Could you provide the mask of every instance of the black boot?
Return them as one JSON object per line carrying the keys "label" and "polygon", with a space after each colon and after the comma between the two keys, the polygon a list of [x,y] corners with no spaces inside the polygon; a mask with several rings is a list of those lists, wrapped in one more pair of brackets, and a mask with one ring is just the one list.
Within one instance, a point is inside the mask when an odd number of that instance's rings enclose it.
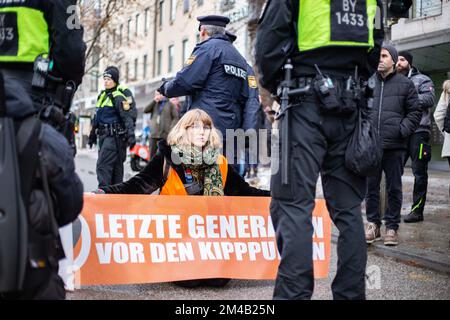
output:
{"label": "black boot", "polygon": [[413,212],[410,213],[402,220],[406,223],[412,223],[419,222],[424,220],[423,215],[424,214]]}

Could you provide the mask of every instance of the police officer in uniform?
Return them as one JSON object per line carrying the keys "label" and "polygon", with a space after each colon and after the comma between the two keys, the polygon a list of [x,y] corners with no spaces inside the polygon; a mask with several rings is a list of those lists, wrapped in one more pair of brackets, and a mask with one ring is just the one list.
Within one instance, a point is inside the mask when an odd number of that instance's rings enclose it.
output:
{"label": "police officer in uniform", "polygon": [[[243,118],[248,122],[243,124],[243,128],[252,129],[258,130],[259,126],[259,116],[253,116],[259,114],[260,110],[259,92],[257,82],[253,68],[247,63],[246,66],[247,75],[249,91],[249,96],[245,103],[244,110],[249,116]],[[245,152],[246,161],[245,165],[239,163],[237,168],[235,165],[235,169],[241,176],[245,177],[248,166],[247,164],[251,161],[257,161],[258,143],[258,132],[254,132],[256,139],[253,140],[256,145],[249,144],[247,149]],[[230,31],[226,30],[226,35],[229,39],[231,43],[235,43],[237,36]],[[253,139],[250,136],[249,138],[251,140]],[[252,155],[250,158],[250,152]]]}
{"label": "police officer in uniform", "polygon": [[[377,6],[381,8],[381,2],[376,0],[354,1],[304,1],[282,0],[268,2],[259,23],[256,42],[256,60],[260,75],[260,84],[274,94],[283,77],[283,67],[288,59],[292,60],[293,70],[292,88],[311,86],[309,92],[298,98],[290,99],[290,141],[280,141],[290,144],[290,184],[282,184],[281,170],[273,173],[271,181],[272,202],[270,210],[276,232],[277,242],[281,257],[273,295],[274,299],[311,299],[314,287],[312,239],[313,235],[312,214],[315,204],[316,184],[320,173],[325,198],[331,218],[339,230],[337,274],[332,284],[333,299],[365,299],[365,273],[367,256],[361,208],[365,187],[365,179],[348,170],[345,165],[344,154],[357,120],[357,108],[364,104],[364,97],[353,94],[361,79],[368,79],[370,72],[376,68],[383,36],[383,28],[375,29],[374,24]],[[351,92],[346,100],[342,94],[345,89]]]}
{"label": "police officer in uniform", "polygon": [[[65,84],[69,81],[75,83],[75,89],[81,82],[84,71],[86,46],[83,41],[83,30],[81,26],[71,29],[66,24],[73,16],[70,12],[71,7],[75,8],[77,0],[50,0],[46,1],[24,0],[22,1],[0,1],[0,28],[2,32],[2,38],[0,42],[0,72],[4,78],[7,116],[13,118],[18,131],[17,136],[21,137],[22,129],[26,130],[32,122],[36,128],[36,117],[49,103],[53,103],[59,108],[64,97],[60,95]],[[83,201],[83,186],[75,171],[72,151],[65,137],[48,124],[42,124],[36,134],[39,138],[34,151],[25,150],[31,157],[22,157],[19,153],[19,163],[22,187],[29,184],[30,190],[26,193],[30,198],[23,198],[27,213],[27,256],[25,273],[21,287],[16,291],[0,292],[0,298],[13,299],[63,299],[65,295],[64,285],[58,274],[58,260],[64,256],[57,230],[50,231],[49,226],[56,218],[56,227],[60,227],[74,221],[82,209]],[[35,60],[43,53],[51,62],[45,86],[32,86],[32,79],[36,74],[33,67]],[[30,171],[30,159],[36,157],[37,152],[43,166],[38,172],[29,172],[25,177],[24,172]],[[44,191],[44,185],[48,186],[48,192]]]}
{"label": "police officer in uniform", "polygon": [[226,151],[226,129],[250,129],[252,125],[256,123],[256,113],[246,107],[246,102],[249,96],[249,81],[247,71],[247,64],[245,60],[231,43],[225,33],[225,26],[231,21],[227,17],[216,15],[198,17],[201,42],[197,44],[183,69],[170,81],[165,81],[158,91],[167,97],[189,96],[190,101],[188,109],[197,108],[204,110],[212,118],[215,125],[222,135],[224,142],[223,150]]}
{"label": "police officer in uniform", "polygon": [[119,81],[119,73],[117,67],[107,67],[103,75],[104,79],[105,89],[99,94],[96,106],[96,112],[88,144],[91,146],[97,142],[97,135],[99,138],[99,154],[97,162],[97,172],[98,188],[123,182],[123,163],[126,159],[126,150],[128,145],[132,149],[136,143],[134,131],[134,121],[131,106],[125,95],[118,89]]}

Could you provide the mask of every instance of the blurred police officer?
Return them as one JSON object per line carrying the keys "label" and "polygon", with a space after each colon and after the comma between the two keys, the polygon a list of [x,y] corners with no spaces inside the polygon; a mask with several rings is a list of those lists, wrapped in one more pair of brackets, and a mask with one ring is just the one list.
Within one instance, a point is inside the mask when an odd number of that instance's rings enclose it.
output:
{"label": "blurred police officer", "polygon": [[[244,123],[243,127],[249,129],[259,130],[260,119],[259,114],[261,110],[260,105],[259,96],[259,92],[256,78],[252,67],[246,62],[246,67],[249,91],[249,95],[243,107],[243,109],[249,116],[244,116],[244,120],[251,123]],[[249,135],[255,134],[257,139],[253,139],[255,145],[248,145],[245,156],[245,164],[241,163],[240,162],[236,168],[236,171],[240,173],[241,176],[245,176],[250,164],[249,161],[257,161],[258,142],[258,132],[253,133],[249,132]],[[235,43],[237,36],[230,31],[226,30],[226,35],[229,39],[231,43]],[[252,153],[252,156],[250,160],[250,153]],[[256,165],[256,163],[251,163],[251,165]],[[251,137],[248,138],[252,141]]]}
{"label": "blurred police officer", "polygon": [[[69,29],[66,21],[74,18],[69,7],[75,8],[77,0],[50,0],[46,1],[25,0],[21,1],[0,1],[0,27],[2,34],[0,45],[0,72],[4,75],[6,99],[6,116],[14,118],[19,142],[27,134],[33,133],[35,143],[19,150],[19,163],[22,193],[28,217],[26,259],[25,273],[22,284],[17,287],[18,290],[0,293],[1,297],[11,299],[63,299],[65,295],[64,285],[58,274],[58,260],[64,256],[60,242],[57,228],[73,221],[81,211],[83,200],[83,186],[74,169],[73,153],[66,139],[50,125],[40,123],[37,119],[36,115],[61,129],[55,118],[42,116],[42,112],[51,104],[56,109],[47,109],[59,119],[68,111],[74,90],[81,81],[84,71],[86,46],[83,41],[83,31],[81,27]],[[45,67],[39,72],[34,71],[34,62],[39,59]],[[72,91],[66,93],[65,89],[68,82]],[[13,245],[8,243],[6,247],[0,245],[0,251]],[[64,111],[60,110],[64,105],[68,109]],[[35,160],[40,163],[39,170],[36,164]],[[2,235],[9,230],[1,230]],[[2,268],[2,276],[7,272]]]}
{"label": "blurred police officer", "polygon": [[435,101],[435,94],[434,85],[431,79],[427,76],[421,73],[417,68],[413,66],[413,57],[411,53],[407,51],[400,51],[398,54],[398,61],[396,67],[398,72],[408,77],[414,84],[419,97],[419,101],[422,111],[422,115],[419,127],[409,139],[407,155],[405,158],[405,164],[408,158],[411,158],[411,166],[415,178],[413,192],[413,202],[410,213],[404,218],[404,222],[411,223],[423,221],[423,214],[426,201],[428,178],[428,163],[431,159],[431,147],[430,143],[431,127],[431,109],[434,105]]}
{"label": "blurred police officer", "polygon": [[250,129],[256,122],[256,113],[246,109],[246,102],[249,96],[249,76],[247,72],[247,64],[245,60],[231,43],[225,33],[225,29],[230,20],[226,16],[210,15],[198,17],[201,43],[197,44],[183,69],[177,74],[173,80],[163,83],[159,91],[167,97],[173,97],[186,95],[190,96],[189,109],[199,108],[207,112],[213,120],[215,125],[222,134],[224,141],[224,153],[226,149],[226,129]]}
{"label": "blurred police officer", "polygon": [[[375,71],[383,37],[382,27],[375,31],[374,23],[377,7],[382,7],[378,0],[356,1],[304,1],[282,0],[268,2],[259,24],[256,43],[256,59],[262,85],[274,94],[283,77],[283,66],[288,58],[293,62],[293,88],[310,86],[310,90],[303,98],[291,100],[290,119],[291,132],[290,141],[281,140],[281,144],[290,143],[290,184],[282,184],[281,172],[274,173],[271,180],[272,201],[271,206],[271,215],[276,232],[278,246],[281,256],[274,292],[274,299],[310,299],[313,293],[314,284],[312,239],[313,235],[312,214],[315,205],[316,183],[321,173],[324,195],[331,218],[339,230],[337,272],[332,285],[333,298],[338,299],[365,299],[365,273],[367,256],[361,208],[365,187],[365,179],[346,169],[344,157],[347,145],[357,122],[357,108],[365,104],[365,99],[355,88],[362,83],[357,78],[368,79],[370,73],[369,64]],[[344,88],[349,93],[346,100],[341,99]]]}
{"label": "blurred police officer", "polygon": [[126,159],[126,150],[128,145],[132,149],[137,141],[135,139],[133,114],[131,105],[126,96],[118,89],[119,81],[119,70],[115,67],[111,66],[107,67],[103,75],[105,89],[99,94],[96,106],[96,112],[88,144],[92,147],[92,145],[97,143],[97,135],[99,139],[99,154],[97,162],[97,172],[98,188],[115,184],[123,182],[124,169],[123,164]]}

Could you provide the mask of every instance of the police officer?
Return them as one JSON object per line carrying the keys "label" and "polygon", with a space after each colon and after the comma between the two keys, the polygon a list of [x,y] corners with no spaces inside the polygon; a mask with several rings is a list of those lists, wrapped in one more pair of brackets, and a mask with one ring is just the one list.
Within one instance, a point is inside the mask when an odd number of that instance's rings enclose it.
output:
{"label": "police officer", "polygon": [[174,97],[188,95],[190,100],[188,110],[194,108],[202,109],[210,115],[215,125],[222,134],[224,141],[224,153],[226,149],[226,129],[235,129],[242,128],[247,131],[254,122],[256,115],[249,110],[243,110],[249,95],[247,64],[245,60],[233,46],[225,34],[225,26],[231,21],[227,17],[216,15],[198,17],[201,43],[197,44],[183,69],[170,81],[165,81],[158,91],[168,97]]}
{"label": "police officer", "polygon": [[123,163],[126,159],[126,150],[128,145],[132,149],[136,143],[134,131],[134,121],[131,106],[125,95],[118,89],[119,81],[119,71],[115,66],[107,67],[103,75],[105,88],[99,95],[96,106],[96,112],[88,144],[91,146],[97,142],[97,135],[99,138],[99,154],[97,162],[97,178],[99,188],[102,187],[122,182],[124,170]]}
{"label": "police officer", "polygon": [[304,1],[282,0],[268,2],[259,23],[256,42],[256,59],[262,85],[274,94],[282,79],[283,66],[288,58],[292,61],[293,87],[311,87],[306,95],[296,99],[290,99],[290,141],[281,140],[281,144],[290,143],[290,184],[282,184],[281,171],[273,173],[271,181],[272,201],[270,210],[276,233],[281,258],[274,290],[274,299],[310,299],[313,293],[314,284],[312,239],[313,235],[312,214],[315,204],[316,184],[320,172],[325,199],[330,216],[340,232],[337,251],[338,257],[338,266],[332,289],[334,299],[365,299],[365,272],[367,256],[361,208],[365,187],[365,179],[356,175],[345,167],[344,154],[357,120],[357,108],[362,106],[364,99],[359,93],[355,98],[342,99],[342,88],[350,89],[352,98],[359,83],[358,78],[367,79],[371,71],[369,65],[375,70],[383,37],[383,28],[374,31],[374,20],[378,5],[381,9],[381,2],[376,0],[356,1]]}
{"label": "police officer", "polygon": [[[6,77],[13,77],[17,79],[30,95],[38,112],[46,104],[50,102],[59,103],[62,98],[59,94],[67,81],[73,81],[77,87],[81,82],[84,74],[86,45],[83,41],[83,29],[80,25],[69,28],[68,21],[77,20],[71,8],[76,8],[77,0],[50,0],[46,1],[25,0],[21,1],[0,1],[0,26],[5,35],[0,42],[0,68]],[[49,70],[49,76],[45,87],[40,87],[36,85],[31,85],[34,73],[33,68],[34,62],[40,56],[50,59]]]}
{"label": "police officer", "polygon": [[[249,91],[249,96],[245,103],[243,109],[248,116],[244,116],[244,121],[248,122],[243,124],[243,128],[252,129],[258,130],[259,126],[259,121],[260,117],[254,115],[259,115],[261,110],[260,108],[259,93],[256,77],[252,67],[246,62],[246,67]],[[250,133],[256,135],[256,140],[249,137],[249,141],[254,141],[254,145],[248,144],[248,148],[245,152],[246,162],[245,164],[240,163],[235,169],[240,175],[244,177],[249,167],[248,165],[250,161],[257,161],[258,142],[258,132]],[[225,33],[231,43],[235,43],[237,36],[230,31],[226,30]],[[250,152],[252,155],[250,158]],[[251,163],[253,165],[257,163]]]}
{"label": "police officer", "polygon": [[431,109],[434,105],[435,101],[435,94],[434,85],[431,79],[427,76],[421,73],[417,68],[413,66],[413,57],[411,53],[407,51],[402,51],[398,52],[397,72],[403,74],[413,81],[418,95],[420,104],[422,111],[422,116],[419,127],[409,139],[408,146],[408,153],[405,162],[410,158],[412,170],[415,177],[413,192],[413,202],[410,213],[404,218],[404,222],[411,223],[423,221],[423,214],[426,201],[428,178],[428,163],[431,159],[431,147],[430,143],[431,125]]}
{"label": "police officer", "polygon": [[[24,0],[20,1],[0,1],[0,28],[2,32],[2,38],[0,42],[0,72],[4,75],[6,99],[6,115],[15,119],[18,132],[16,136],[21,137],[22,129],[27,130],[31,127],[41,129],[36,132],[39,141],[35,146],[36,152],[30,152],[30,157],[19,155],[19,161],[22,186],[31,186],[24,199],[28,216],[27,249],[26,266],[24,279],[19,290],[0,293],[1,297],[9,299],[63,299],[65,295],[64,285],[58,274],[58,261],[63,255],[57,229],[48,227],[56,218],[56,227],[65,225],[75,220],[83,205],[83,186],[74,169],[73,153],[66,139],[50,125],[37,122],[36,115],[50,103],[62,108],[62,99],[69,98],[65,106],[70,106],[70,99],[74,92],[64,96],[62,88],[69,82],[76,86],[80,84],[84,73],[86,47],[83,41],[83,30],[81,26],[73,29],[68,28],[67,21],[74,18],[70,8],[75,8],[77,0],[51,0],[45,1]],[[41,55],[51,61],[45,75],[34,72],[33,63]],[[42,170],[24,175],[30,168],[28,162],[37,157],[38,151]],[[32,85],[33,76],[43,80]],[[44,186],[48,186],[47,193]]]}

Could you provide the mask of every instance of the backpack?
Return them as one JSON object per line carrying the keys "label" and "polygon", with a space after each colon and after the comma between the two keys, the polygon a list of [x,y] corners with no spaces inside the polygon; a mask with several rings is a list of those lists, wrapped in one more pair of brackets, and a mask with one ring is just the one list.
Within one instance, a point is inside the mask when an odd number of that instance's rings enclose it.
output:
{"label": "backpack", "polygon": [[[44,167],[40,159],[40,138],[42,130],[41,122],[36,116],[31,116],[24,119],[17,120],[7,116],[6,109],[3,77],[0,72],[0,203],[0,292],[18,291],[22,289],[27,268],[34,261],[40,262],[43,255],[47,255],[48,251],[41,252],[48,242],[42,242],[43,237],[30,227],[30,217],[29,210],[31,195],[38,181],[42,185],[47,201],[51,201],[49,188]],[[53,239],[58,231],[55,217],[51,218],[52,232],[51,238]],[[52,202],[48,202],[49,209],[48,216],[54,217]]]}
{"label": "backpack", "polygon": [[447,107],[446,116],[445,115],[444,122],[443,131],[449,134],[450,134],[450,100],[449,103]]}

